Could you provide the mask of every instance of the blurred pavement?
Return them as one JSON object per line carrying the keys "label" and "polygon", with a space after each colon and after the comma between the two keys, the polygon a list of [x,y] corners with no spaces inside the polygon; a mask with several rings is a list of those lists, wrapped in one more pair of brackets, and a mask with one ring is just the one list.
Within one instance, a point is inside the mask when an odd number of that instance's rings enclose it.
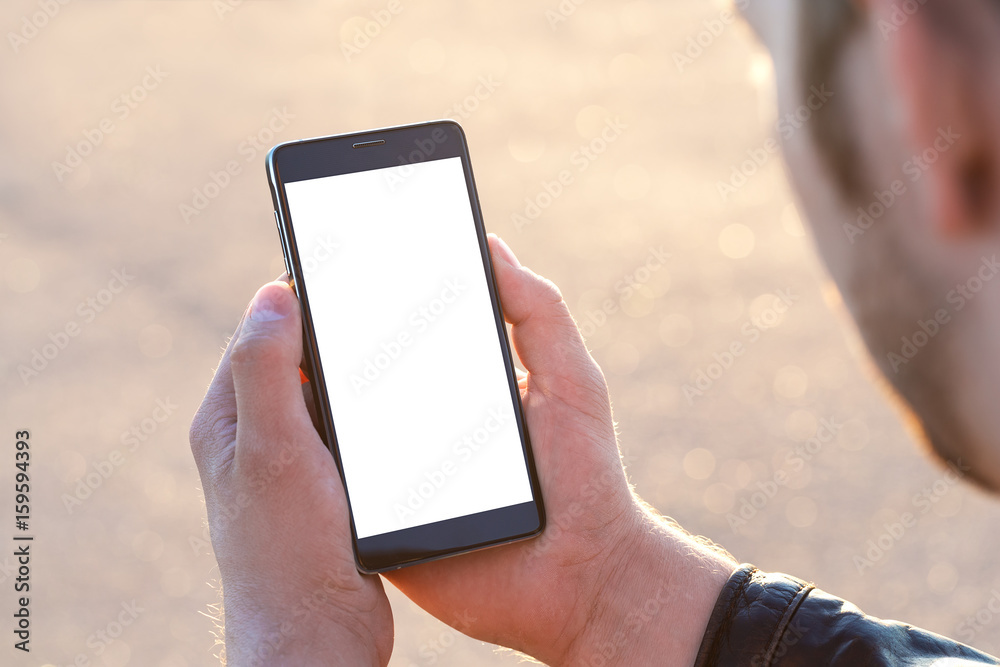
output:
{"label": "blurred pavement", "polygon": [[[723,544],[742,561],[799,575],[879,616],[900,619],[1000,653],[1000,618],[977,630],[964,624],[999,591],[1000,504],[953,484],[920,453],[881,390],[803,231],[778,156],[769,159],[733,195],[723,198],[716,186],[776,131],[770,63],[742,24],[728,25],[683,69],[674,58],[726,5],[702,0],[589,0],[552,22],[560,4],[469,1],[388,2],[228,0],[68,2],[38,29],[25,28],[50,0],[5,0],[0,15],[6,43],[0,49],[0,302],[3,306],[0,451],[2,541],[13,537],[13,433],[32,430],[32,653],[12,649],[13,557],[0,555],[0,664],[68,666],[81,656],[100,666],[187,667],[216,664],[210,612],[218,570],[204,538],[205,512],[186,431],[228,338],[256,287],[283,271],[262,159],[274,142],[452,116],[467,130],[487,227],[505,238],[524,263],[560,285],[608,378],[631,477],[643,497],[687,528]],[[391,589],[397,629],[393,667],[516,664],[520,657],[450,631]],[[99,638],[132,603],[140,610],[114,641]],[[539,196],[563,169],[574,179],[557,198]],[[897,537],[886,531],[907,511],[918,521]],[[646,263],[655,251],[670,255],[664,263]],[[23,373],[37,351],[38,375]],[[221,176],[231,161],[239,173]],[[744,353],[726,356],[737,341]]]}

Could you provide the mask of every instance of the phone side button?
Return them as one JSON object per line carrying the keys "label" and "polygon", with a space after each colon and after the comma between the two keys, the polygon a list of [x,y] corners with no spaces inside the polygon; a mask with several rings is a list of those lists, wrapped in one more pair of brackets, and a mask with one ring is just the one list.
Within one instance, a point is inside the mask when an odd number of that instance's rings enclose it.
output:
{"label": "phone side button", "polygon": [[281,245],[284,264],[288,275],[291,279],[291,271],[289,266],[289,262],[287,246],[281,228],[278,216],[278,213],[275,209],[274,214],[278,234]]}

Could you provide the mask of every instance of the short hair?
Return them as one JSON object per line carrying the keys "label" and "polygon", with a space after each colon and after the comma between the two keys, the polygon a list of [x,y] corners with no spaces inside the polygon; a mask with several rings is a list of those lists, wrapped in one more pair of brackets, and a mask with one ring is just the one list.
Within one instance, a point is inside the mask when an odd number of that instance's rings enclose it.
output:
{"label": "short hair", "polygon": [[[863,15],[852,0],[802,0],[800,4],[799,28],[799,79],[803,92],[813,86],[828,85],[836,91],[839,57],[845,45],[863,23]],[[857,138],[847,125],[847,111],[844,107],[845,96],[836,94],[815,113],[809,126],[812,137],[827,168],[847,201],[863,200],[868,181],[864,173]]]}

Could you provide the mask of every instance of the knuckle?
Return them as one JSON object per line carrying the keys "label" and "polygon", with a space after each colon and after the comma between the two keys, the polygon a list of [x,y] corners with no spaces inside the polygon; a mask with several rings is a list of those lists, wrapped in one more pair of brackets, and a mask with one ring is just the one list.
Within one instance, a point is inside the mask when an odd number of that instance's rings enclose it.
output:
{"label": "knuckle", "polygon": [[233,368],[244,367],[252,363],[261,356],[263,347],[261,338],[256,336],[241,335],[233,345],[230,357],[230,362]]}
{"label": "knuckle", "polygon": [[564,299],[560,289],[554,282],[547,278],[541,277],[538,283],[539,296],[543,298],[548,304],[564,304]]}
{"label": "knuckle", "polygon": [[192,453],[199,468],[204,470],[213,463],[217,454],[226,448],[228,444],[235,440],[236,432],[236,418],[211,398],[207,396],[194,418],[189,429],[189,441]]}
{"label": "knuckle", "polygon": [[261,334],[256,335],[244,333],[234,344],[231,351],[230,362],[235,374],[257,365],[268,366],[283,361],[288,352],[287,346],[267,335]]}
{"label": "knuckle", "polygon": [[193,455],[197,461],[203,458],[203,455],[207,448],[207,431],[210,430],[209,421],[203,404],[195,415],[189,428],[189,442]]}

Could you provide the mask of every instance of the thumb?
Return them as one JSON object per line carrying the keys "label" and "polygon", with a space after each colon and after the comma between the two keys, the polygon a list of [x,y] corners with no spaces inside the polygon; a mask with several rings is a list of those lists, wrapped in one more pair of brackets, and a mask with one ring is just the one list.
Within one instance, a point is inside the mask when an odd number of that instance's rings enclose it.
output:
{"label": "thumb", "polygon": [[567,381],[577,387],[588,386],[598,380],[600,387],[593,388],[606,392],[603,376],[588,351],[576,324],[558,288],[555,284],[520,265],[510,248],[498,237],[491,234],[489,239],[500,299],[506,320],[512,325],[512,337],[518,357],[536,382],[553,387]]}
{"label": "thumb", "polygon": [[300,387],[299,368],[302,356],[301,318],[297,297],[287,283],[273,282],[260,288],[251,303],[238,338],[232,349],[231,364],[238,419],[237,458],[253,453],[239,449],[254,449],[278,442],[285,442],[305,424],[312,426]]}

